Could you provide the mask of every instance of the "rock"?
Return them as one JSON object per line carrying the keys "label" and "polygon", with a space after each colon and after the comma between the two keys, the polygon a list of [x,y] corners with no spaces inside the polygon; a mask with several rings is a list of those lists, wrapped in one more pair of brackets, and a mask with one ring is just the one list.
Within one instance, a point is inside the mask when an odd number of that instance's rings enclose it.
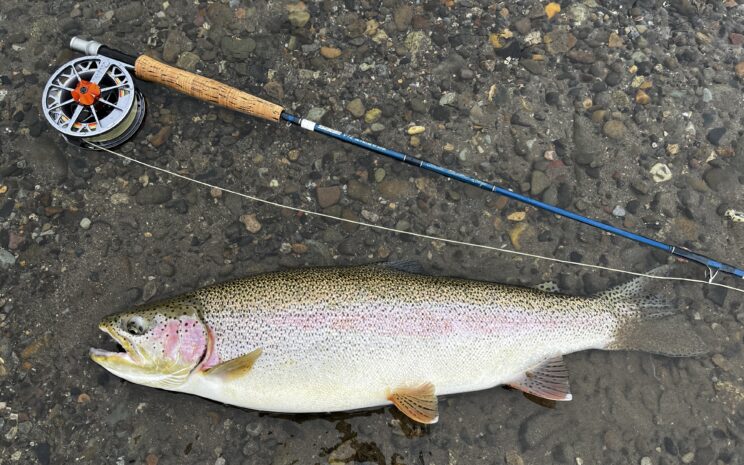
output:
{"label": "rock", "polygon": [[262,225],[257,219],[256,214],[245,214],[240,216],[240,220],[244,225],[246,230],[251,233],[254,234],[258,232],[262,229]]}
{"label": "rock", "polygon": [[328,455],[328,461],[330,464],[337,463],[345,463],[349,461],[353,458],[356,453],[351,440],[347,440],[339,445],[339,446]]}
{"label": "rock", "polygon": [[545,75],[546,71],[546,65],[544,61],[539,61],[528,59],[520,60],[520,62],[526,70],[535,75],[541,76]]}
{"label": "rock", "polygon": [[406,199],[411,197],[415,194],[412,184],[404,180],[396,179],[391,179],[387,180],[383,180],[379,185],[379,190],[382,196],[389,200],[395,200],[397,201]]}
{"label": "rock", "polygon": [[417,135],[422,133],[426,131],[424,126],[412,126],[407,129],[407,134],[412,135]]}
{"label": "rock", "polygon": [[676,216],[677,208],[677,202],[678,204],[677,196],[672,193],[668,192],[659,192],[654,199],[653,205],[655,209],[664,215],[668,217],[672,217]]}
{"label": "rock", "polygon": [[727,131],[725,127],[718,127],[710,130],[707,135],[707,140],[712,144],[717,146],[721,144],[721,139],[723,138]]}
{"label": "rock", "polygon": [[735,188],[738,184],[736,173],[726,169],[714,167],[710,169],[703,175],[703,179],[710,188],[718,192],[724,192],[730,189]]}
{"label": "rock", "polygon": [[172,189],[164,185],[148,185],[140,190],[136,195],[136,201],[142,205],[153,205],[162,204],[172,199]]}
{"label": "rock", "polygon": [[693,452],[688,452],[683,455],[681,459],[684,464],[690,464],[695,458],[695,453]]}
{"label": "rock", "polygon": [[610,120],[605,123],[603,127],[603,133],[608,137],[612,139],[621,139],[625,133],[626,128],[623,122],[618,120]]}
{"label": "rock", "polygon": [[365,113],[364,118],[365,119],[365,123],[370,124],[372,124],[379,120],[382,114],[382,110],[378,108],[372,108]]}
{"label": "rock", "polygon": [[327,109],[322,107],[313,107],[308,111],[307,115],[307,119],[316,122],[320,122],[325,114],[327,113]]}
{"label": "rock", "polygon": [[543,36],[543,40],[546,45],[548,53],[553,54],[558,54],[565,53],[572,49],[576,45],[577,41],[576,36],[565,30],[554,30],[554,31],[547,33]]}
{"label": "rock", "polygon": [[725,371],[732,371],[733,367],[732,363],[725,358],[722,354],[714,354],[711,360],[714,364],[720,368]]}
{"label": "rock", "polygon": [[521,250],[521,238],[524,232],[529,229],[529,224],[525,222],[521,222],[516,224],[513,228],[509,230],[508,235],[509,233],[510,240],[515,250]]}
{"label": "rock", "polygon": [[239,61],[244,61],[249,58],[256,47],[256,43],[253,39],[249,38],[242,39],[228,36],[226,36],[221,39],[220,46],[222,51],[228,59]]}
{"label": "rock", "polygon": [[307,24],[310,19],[310,13],[305,10],[297,9],[289,12],[288,19],[292,25],[297,28],[302,28]]}
{"label": "rock", "polygon": [[178,30],[171,30],[168,35],[163,45],[162,58],[168,63],[175,63],[182,51],[191,48],[191,43],[185,35],[184,33]]}
{"label": "rock", "polygon": [[0,269],[8,269],[12,267],[15,263],[16,259],[12,253],[7,250],[0,248]]}
{"label": "rock", "polygon": [[342,53],[343,52],[339,49],[334,47],[325,47],[325,46],[320,48],[320,54],[325,58],[330,59],[334,59],[339,57]]}
{"label": "rock", "polygon": [[358,118],[362,117],[365,113],[365,107],[360,98],[355,98],[347,104],[346,108],[354,117]]}
{"label": "rock", "polygon": [[650,457],[645,456],[643,457],[642,457],[640,461],[640,465],[653,465],[653,463]]}
{"label": "rock", "polygon": [[413,8],[409,3],[405,3],[395,8],[393,15],[393,19],[395,26],[398,31],[406,31],[409,27],[413,18]]}
{"label": "rock", "polygon": [[599,154],[602,146],[598,136],[594,132],[591,121],[583,117],[576,117],[574,121],[573,132],[573,140],[575,148],[575,153],[574,158],[577,164],[588,165],[594,161]]}
{"label": "rock", "polygon": [[91,225],[91,221],[89,218],[85,217],[80,221],[80,223],[79,224],[82,229],[86,230],[90,229]]}
{"label": "rock", "polygon": [[146,12],[145,7],[143,3],[139,3],[133,2],[125,5],[114,10],[114,16],[118,21],[123,22],[127,22],[138,19],[141,19]]}
{"label": "rock", "polygon": [[671,180],[673,176],[671,171],[669,167],[665,164],[661,163],[656,163],[649,171],[652,176],[652,179],[657,183],[665,182]]}
{"label": "rock", "polygon": [[646,105],[650,103],[650,97],[644,90],[640,89],[636,92],[635,98],[635,102],[642,105]]}
{"label": "rock", "polygon": [[744,79],[744,61],[740,62],[735,65],[735,73],[739,79]]}
{"label": "rock", "polygon": [[702,94],[702,100],[704,103],[708,103],[712,101],[713,99],[713,95],[710,89],[706,88],[704,88]]}
{"label": "rock", "polygon": [[723,308],[728,292],[729,291],[725,288],[709,286],[705,286],[703,289],[703,293],[706,298],[718,306],[718,307]]}
{"label": "rock", "polygon": [[611,48],[620,48],[624,46],[623,39],[615,32],[611,32],[608,41],[608,46]]}
{"label": "rock", "polygon": [[173,129],[169,126],[163,126],[158,132],[148,137],[149,142],[156,148],[162,146],[168,139]]}
{"label": "rock", "polygon": [[551,19],[557,14],[561,11],[561,7],[559,3],[553,2],[549,2],[544,8],[545,13],[549,21]]}
{"label": "rock", "polygon": [[373,199],[372,191],[368,185],[356,180],[351,179],[347,184],[347,194],[349,198],[367,203],[372,203]]}
{"label": "rock", "polygon": [[617,217],[624,217],[626,214],[626,210],[622,206],[618,205],[613,209],[612,214]]}
{"label": "rock", "polygon": [[195,71],[196,67],[200,60],[200,57],[196,54],[188,51],[180,54],[176,63],[177,67],[190,71]]}
{"label": "rock", "polygon": [[551,185],[550,180],[546,174],[541,171],[537,170],[532,172],[531,179],[531,185],[530,193],[534,196],[540,194]]}
{"label": "rock", "polygon": [[146,456],[146,465],[157,465],[159,461],[159,459],[157,455],[151,453]]}
{"label": "rock", "polygon": [[516,450],[510,450],[506,452],[505,457],[506,465],[524,465],[524,461],[523,459]]}
{"label": "rock", "polygon": [[341,188],[338,186],[331,186],[327,187],[316,187],[316,195],[318,203],[321,208],[327,208],[332,206],[336,204],[340,201],[341,195]]}
{"label": "rock", "polygon": [[517,211],[512,213],[507,216],[507,220],[515,222],[519,222],[524,220],[526,217],[526,212],[524,211]]}

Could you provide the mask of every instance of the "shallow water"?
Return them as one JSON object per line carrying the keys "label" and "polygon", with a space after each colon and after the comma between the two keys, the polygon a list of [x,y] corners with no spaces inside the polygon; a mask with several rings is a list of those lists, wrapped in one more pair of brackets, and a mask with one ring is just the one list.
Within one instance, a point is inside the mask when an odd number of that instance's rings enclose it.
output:
{"label": "shallow water", "polygon": [[[89,346],[111,346],[96,324],[106,314],[229,279],[280,268],[407,259],[419,261],[429,273],[528,285],[554,279],[565,293],[587,295],[623,281],[621,275],[390,234],[262,206],[66,144],[39,118],[39,94],[52,70],[74,55],[64,49],[70,35],[86,35],[125,50],[146,50],[148,42],[157,55],[200,59],[195,67],[204,74],[271,98],[301,114],[322,106],[325,124],[527,193],[659,240],[666,240],[741,266],[744,262],[744,226],[725,217],[726,210],[744,210],[741,81],[734,68],[744,57],[737,36],[744,21],[742,6],[674,2],[668,7],[647,2],[570,3],[549,23],[537,2],[422,1],[409,12],[392,2],[308,2],[310,23],[298,29],[288,22],[285,2],[172,3],[159,18],[160,3],[136,9],[136,2],[103,2],[88,10],[68,2],[2,2],[0,13],[0,246],[4,251],[0,284],[0,463],[299,464],[309,463],[446,464],[742,463],[744,455],[744,355],[742,349],[743,295],[685,283],[666,289],[712,350],[707,357],[676,359],[638,353],[591,351],[567,356],[574,401],[547,408],[505,388],[445,397],[440,403],[440,423],[422,428],[391,408],[330,415],[274,415],[240,409],[189,396],[133,385],[111,376],[86,357]],[[667,257],[643,247],[300,131],[222,111],[150,84],[142,84],[150,111],[141,132],[120,150],[132,156],[228,188],[319,211],[316,186],[341,186],[341,200],[321,211],[429,234],[637,271],[651,269]],[[518,59],[488,43],[488,34],[507,28],[522,45],[537,30],[543,41],[523,53],[544,55],[544,61]],[[382,129],[353,116],[346,106],[357,97],[367,109],[380,108]],[[649,172],[656,163],[668,164],[673,179],[657,184]],[[226,36],[257,42],[244,60]],[[391,42],[365,35],[370,19],[379,22]],[[315,45],[338,47],[345,54],[332,60],[321,57]],[[427,127],[416,143],[403,130],[413,123]],[[261,231],[249,233],[240,217],[255,214]],[[703,277],[700,267],[678,264],[679,275]],[[636,103],[638,87],[648,87],[649,104]],[[624,122],[619,136],[604,124],[611,119]],[[622,47],[607,47],[613,30],[623,39]],[[165,126],[171,131],[163,140],[151,139]],[[514,212],[527,212],[520,223],[508,219]],[[618,205],[626,216],[612,215]]]}

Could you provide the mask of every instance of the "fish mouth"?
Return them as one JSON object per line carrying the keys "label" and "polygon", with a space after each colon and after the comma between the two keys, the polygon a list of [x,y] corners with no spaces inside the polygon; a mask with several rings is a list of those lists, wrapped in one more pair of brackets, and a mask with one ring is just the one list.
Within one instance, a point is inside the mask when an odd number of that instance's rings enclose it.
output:
{"label": "fish mouth", "polygon": [[102,365],[112,362],[120,362],[137,363],[139,357],[132,345],[124,336],[119,334],[115,331],[107,324],[101,322],[99,329],[110,336],[118,345],[121,350],[115,352],[91,347],[89,351],[89,355],[93,361]]}

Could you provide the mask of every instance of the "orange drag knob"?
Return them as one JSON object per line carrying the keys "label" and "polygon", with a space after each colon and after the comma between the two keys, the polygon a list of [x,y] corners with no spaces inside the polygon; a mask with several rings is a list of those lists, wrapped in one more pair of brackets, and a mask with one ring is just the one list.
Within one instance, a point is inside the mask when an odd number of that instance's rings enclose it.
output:
{"label": "orange drag knob", "polygon": [[100,87],[95,83],[82,79],[71,93],[73,100],[80,104],[87,106],[90,106],[96,103],[100,97],[101,93]]}

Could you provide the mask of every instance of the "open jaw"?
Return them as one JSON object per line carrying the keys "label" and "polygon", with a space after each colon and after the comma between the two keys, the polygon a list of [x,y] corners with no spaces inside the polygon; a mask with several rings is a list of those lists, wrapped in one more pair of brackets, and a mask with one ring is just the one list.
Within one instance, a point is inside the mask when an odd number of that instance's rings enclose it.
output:
{"label": "open jaw", "polygon": [[117,344],[120,350],[115,352],[96,348],[90,348],[89,353],[90,357],[99,364],[103,362],[117,360],[132,363],[136,363],[139,358],[131,343],[122,335],[119,334],[112,330],[110,326],[101,324],[99,327],[102,331],[108,334]]}

